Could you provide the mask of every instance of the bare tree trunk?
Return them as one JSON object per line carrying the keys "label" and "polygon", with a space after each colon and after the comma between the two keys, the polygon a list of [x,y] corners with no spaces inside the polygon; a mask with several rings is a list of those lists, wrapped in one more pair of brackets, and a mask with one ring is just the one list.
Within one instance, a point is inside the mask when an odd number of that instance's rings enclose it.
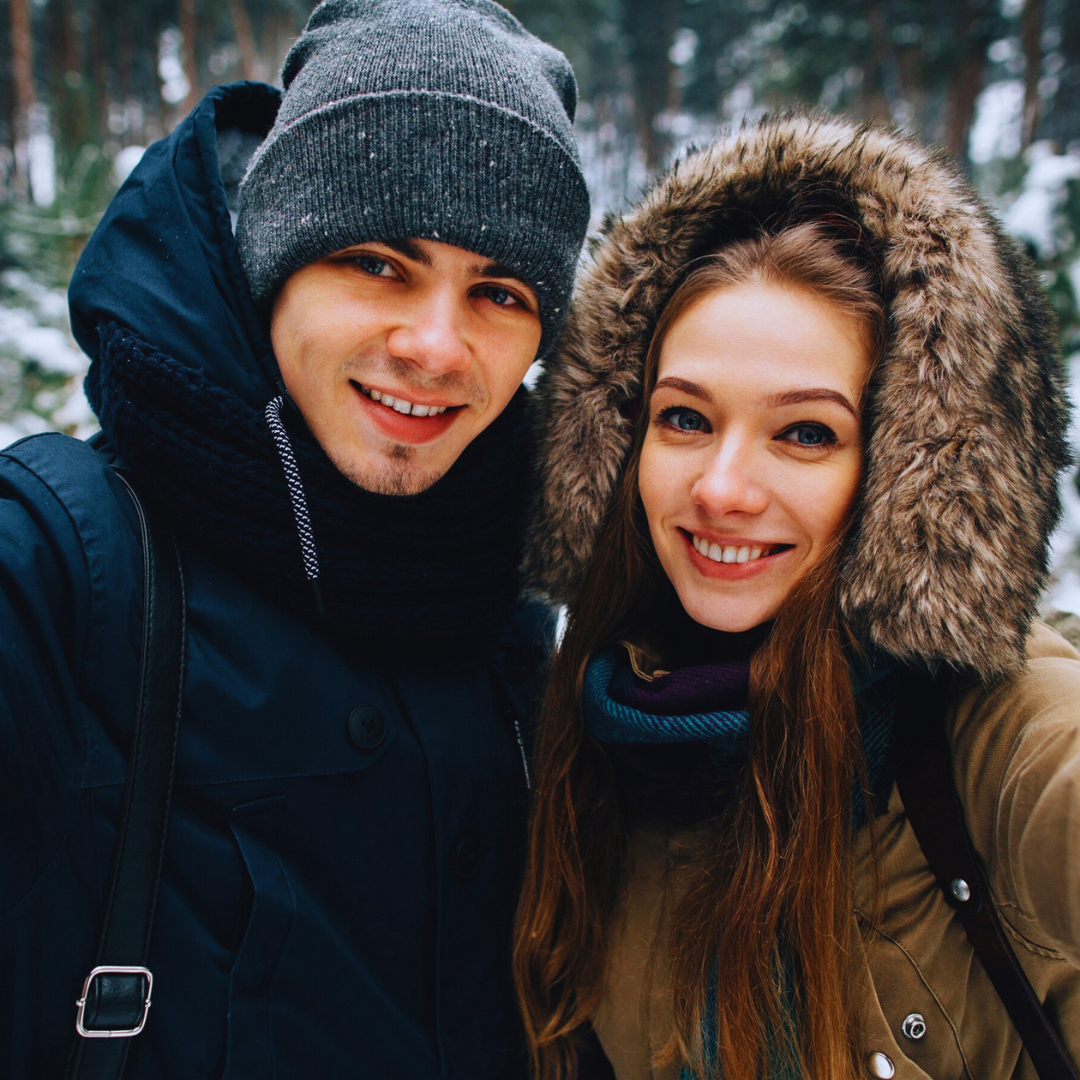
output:
{"label": "bare tree trunk", "polygon": [[666,141],[656,129],[655,119],[672,104],[674,69],[668,55],[677,26],[678,0],[639,0],[627,6],[627,25],[632,43],[630,56],[633,75],[634,106],[640,142],[644,152],[648,172],[652,175],[658,172],[663,163]]}
{"label": "bare tree trunk", "polygon": [[904,46],[896,49],[899,96],[906,104],[909,112],[906,122],[907,129],[917,131],[925,137],[926,105],[925,72],[924,74],[920,48],[913,46]]}
{"label": "bare tree trunk", "polygon": [[[117,17],[114,29],[114,47],[115,78],[113,100],[124,109],[123,139],[125,145],[144,143],[145,111],[139,110],[143,118],[142,123],[136,128],[133,123],[139,114],[130,108],[132,93],[131,65],[134,41],[138,33],[132,25],[132,12],[127,0],[116,0]],[[160,108],[160,92],[154,94],[155,102]]]}
{"label": "bare tree trunk", "polygon": [[[114,92],[114,70],[109,60],[109,50],[107,46],[106,33],[107,24],[100,3],[93,3],[87,6],[90,22],[89,32],[91,45],[93,110],[97,133],[108,133],[109,106]],[[108,36],[115,37],[115,32]]]}
{"label": "bare tree trunk", "polygon": [[132,46],[132,30],[130,24],[130,15],[126,0],[120,0],[118,16],[116,23],[116,50],[115,54],[116,70],[116,99],[125,104],[130,92],[130,81]]}
{"label": "bare tree trunk", "polygon": [[32,45],[30,16],[28,0],[9,0],[12,61],[12,79],[15,103],[14,113],[15,191],[17,199],[25,199],[29,193],[27,147],[30,112],[36,100],[32,66]]}
{"label": "bare tree trunk", "polygon": [[87,83],[96,76],[87,66],[80,32],[79,13],[73,0],[53,0],[53,32],[47,40],[50,74],[50,97],[56,120],[57,148],[62,170],[68,170],[83,145],[93,140],[88,105],[92,88]]}
{"label": "bare tree trunk", "polygon": [[1042,52],[1041,41],[1043,18],[1043,0],[1025,0],[1021,18],[1021,30],[1022,46],[1025,63],[1022,146],[1025,150],[1036,136],[1041,118],[1042,104],[1039,92],[1039,85],[1042,63]]}
{"label": "bare tree trunk", "polygon": [[867,67],[866,88],[863,95],[865,112],[872,119],[886,123],[892,121],[892,109],[886,86],[886,66],[892,59],[890,45],[886,29],[886,20],[880,3],[873,6],[867,14],[867,22],[871,30],[872,52],[871,62]]}
{"label": "bare tree trunk", "polygon": [[981,92],[986,65],[986,53],[989,43],[986,39],[986,31],[981,26],[979,0],[960,0],[955,40],[960,43],[963,51],[950,80],[946,100],[945,144],[948,151],[956,157],[966,168],[968,164],[968,138],[979,93]]}
{"label": "bare tree trunk", "polygon": [[227,6],[241,56],[241,74],[244,79],[258,79],[261,66],[251,22],[244,0],[227,0]]}
{"label": "bare tree trunk", "polygon": [[185,76],[188,82],[189,90],[182,106],[185,113],[193,109],[199,98],[199,85],[195,46],[198,24],[197,0],[179,0],[179,28],[181,36],[181,60]]}
{"label": "bare tree trunk", "polygon": [[1073,0],[1060,4],[1057,13],[1057,27],[1061,35],[1061,42],[1054,50],[1060,53],[1064,64],[1057,76],[1060,81],[1056,93],[1047,101],[1043,101],[1041,120],[1036,136],[1053,139],[1061,147],[1067,147],[1080,137],[1080,5]]}

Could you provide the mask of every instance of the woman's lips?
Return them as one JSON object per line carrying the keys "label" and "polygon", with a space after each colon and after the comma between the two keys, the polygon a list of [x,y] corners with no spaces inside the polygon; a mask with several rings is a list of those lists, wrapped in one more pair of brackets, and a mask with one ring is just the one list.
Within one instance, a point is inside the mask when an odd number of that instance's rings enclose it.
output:
{"label": "woman's lips", "polygon": [[[423,415],[412,415],[413,405],[401,399],[390,398],[398,407],[374,399],[370,390],[354,380],[349,381],[361,406],[381,431],[394,441],[414,445],[418,445],[434,440],[449,430],[464,410],[465,406],[443,405],[421,406],[426,409],[445,410]],[[409,412],[401,411],[402,404],[410,408]]]}
{"label": "woman's lips", "polygon": [[743,580],[751,578],[776,565],[777,561],[793,550],[793,545],[753,542],[749,540],[722,544],[711,542],[680,527],[679,531],[687,548],[691,564],[706,577],[728,580]]}

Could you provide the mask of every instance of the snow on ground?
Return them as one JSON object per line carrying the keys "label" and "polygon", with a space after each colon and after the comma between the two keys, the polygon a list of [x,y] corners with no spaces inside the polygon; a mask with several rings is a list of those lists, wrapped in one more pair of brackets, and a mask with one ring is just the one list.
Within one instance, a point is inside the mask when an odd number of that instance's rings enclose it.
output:
{"label": "snow on ground", "polygon": [[1022,80],[1003,80],[991,84],[980,94],[969,138],[969,155],[974,164],[985,165],[995,160],[1013,158],[1020,152],[1022,131],[1024,86]]}
{"label": "snow on ground", "polygon": [[[22,269],[9,269],[0,274],[0,289],[5,297],[0,303],[0,376],[6,385],[0,388],[0,401],[7,405],[0,417],[0,447],[25,436],[51,430],[61,430],[85,438],[98,428],[82,389],[82,380],[88,362],[71,337],[68,321],[67,300],[63,291],[43,285]],[[39,390],[28,409],[17,388],[27,366],[35,368],[56,384],[55,376],[66,377],[59,387]]]}
{"label": "snow on ground", "polygon": [[1005,212],[1003,218],[1007,231],[1017,239],[1029,241],[1042,259],[1049,259],[1058,254],[1061,246],[1063,224],[1060,220],[1061,207],[1065,200],[1068,180],[1080,179],[1080,156],[1056,154],[1052,142],[1036,142],[1024,153],[1028,168],[1021,191]]}

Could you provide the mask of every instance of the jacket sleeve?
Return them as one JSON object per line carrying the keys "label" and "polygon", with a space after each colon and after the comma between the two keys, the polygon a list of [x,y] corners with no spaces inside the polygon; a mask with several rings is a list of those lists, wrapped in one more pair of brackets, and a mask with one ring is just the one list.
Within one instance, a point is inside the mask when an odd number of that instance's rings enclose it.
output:
{"label": "jacket sleeve", "polygon": [[953,735],[954,769],[974,842],[985,859],[996,896],[1006,918],[1032,947],[1052,949],[1080,968],[1080,654],[1047,627],[1037,626],[1029,644],[1028,667],[1019,675],[959,702]]}
{"label": "jacket sleeve", "polygon": [[60,503],[37,477],[18,461],[0,456],[0,910],[7,910],[24,897],[53,855],[74,817],[87,748],[74,673],[78,670],[86,632],[89,581],[77,536]]}
{"label": "jacket sleeve", "polygon": [[71,833],[83,792],[93,783],[124,781],[123,758],[114,750],[133,699],[129,660],[139,640],[141,621],[141,604],[141,548],[133,531],[134,513],[126,514],[120,484],[94,452],[78,441],[57,435],[30,439],[0,454],[0,912],[6,912],[27,896]]}

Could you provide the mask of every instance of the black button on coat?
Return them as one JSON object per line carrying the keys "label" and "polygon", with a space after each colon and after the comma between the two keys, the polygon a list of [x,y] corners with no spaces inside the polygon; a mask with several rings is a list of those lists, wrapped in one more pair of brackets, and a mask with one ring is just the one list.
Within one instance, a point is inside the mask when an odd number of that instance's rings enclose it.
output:
{"label": "black button on coat", "polygon": [[[506,701],[523,724],[527,692],[514,672],[539,671],[552,627],[547,609],[518,605],[495,655],[482,665],[432,675],[388,669],[343,652],[209,559],[190,542],[180,543],[187,593],[187,664],[175,791],[149,965],[155,978],[147,1029],[134,1040],[126,1080],[371,1077],[380,1080],[505,1080],[525,1073],[509,975],[509,935],[520,868],[526,793],[522,756]],[[93,960],[112,866],[138,676],[143,568],[134,511],[118,479],[91,447],[58,434],[25,439],[0,457],[0,1075],[21,1080],[60,1077],[74,1037],[75,1003]],[[274,91],[243,83],[215,91],[171,138],[148,151],[157,170],[123,190],[114,205],[113,264],[90,265],[71,291],[78,319],[100,313],[155,334],[158,345],[236,363],[225,377],[241,383],[253,354],[222,238],[229,230],[206,191],[219,180],[208,165],[216,118],[273,115]],[[454,854],[465,835],[476,840],[465,876]],[[124,289],[110,291],[122,259]]]}

